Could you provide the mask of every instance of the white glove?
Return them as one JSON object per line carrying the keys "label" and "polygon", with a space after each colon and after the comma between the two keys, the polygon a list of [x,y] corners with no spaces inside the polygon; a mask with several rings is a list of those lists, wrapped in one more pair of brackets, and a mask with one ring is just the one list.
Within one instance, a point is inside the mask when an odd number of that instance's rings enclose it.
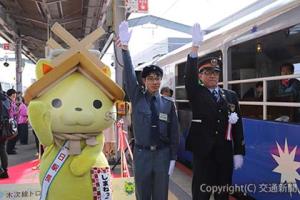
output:
{"label": "white glove", "polygon": [[203,33],[201,29],[201,27],[199,23],[195,23],[192,28],[192,45],[195,46],[199,47],[203,40]]}
{"label": "white glove", "polygon": [[119,26],[119,38],[122,45],[128,45],[128,43],[131,37],[132,31],[131,29],[129,32],[128,23],[129,22],[123,21]]}
{"label": "white glove", "polygon": [[170,177],[173,173],[176,161],[175,160],[171,160],[170,163],[168,174]]}
{"label": "white glove", "polygon": [[234,158],[234,169],[236,170],[242,167],[243,163],[243,156],[241,155],[234,155],[233,160]]}

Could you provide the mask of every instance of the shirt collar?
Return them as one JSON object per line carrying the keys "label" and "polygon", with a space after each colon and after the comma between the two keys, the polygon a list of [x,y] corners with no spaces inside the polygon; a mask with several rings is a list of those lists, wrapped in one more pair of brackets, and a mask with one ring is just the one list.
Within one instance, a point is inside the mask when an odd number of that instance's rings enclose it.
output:
{"label": "shirt collar", "polygon": [[219,93],[220,88],[219,87],[218,85],[216,88],[209,88],[209,91],[212,92],[215,90]]}
{"label": "shirt collar", "polygon": [[147,90],[146,95],[146,97],[148,101],[150,101],[152,96],[155,96],[157,101],[160,97],[160,93],[157,91],[154,95],[150,94]]}

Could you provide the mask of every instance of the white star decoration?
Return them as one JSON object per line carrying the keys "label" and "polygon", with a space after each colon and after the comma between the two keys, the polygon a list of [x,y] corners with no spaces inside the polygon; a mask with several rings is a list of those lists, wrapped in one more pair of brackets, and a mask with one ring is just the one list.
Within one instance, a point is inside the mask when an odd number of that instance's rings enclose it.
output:
{"label": "white star decoration", "polygon": [[[272,154],[272,156],[278,164],[278,165],[273,171],[281,174],[281,183],[287,183],[288,185],[289,191],[299,191],[296,181],[296,180],[300,180],[300,176],[297,171],[298,168],[300,168],[300,162],[294,161],[297,148],[297,146],[295,146],[293,150],[289,152],[287,141],[285,138],[285,142],[284,151],[281,149],[280,145],[276,142],[278,150],[279,156]],[[291,196],[291,192],[290,193]]]}

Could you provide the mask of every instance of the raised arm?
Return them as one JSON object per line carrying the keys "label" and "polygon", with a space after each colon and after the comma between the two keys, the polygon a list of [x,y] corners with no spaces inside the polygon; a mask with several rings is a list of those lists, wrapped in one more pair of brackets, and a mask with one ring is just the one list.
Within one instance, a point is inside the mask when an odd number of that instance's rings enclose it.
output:
{"label": "raised arm", "polygon": [[41,101],[36,100],[32,100],[29,105],[28,110],[29,120],[31,124],[31,125],[35,131],[39,140],[43,145],[48,146],[52,144],[53,144],[53,137],[51,127],[51,118],[50,109],[46,104]]}
{"label": "raised arm", "polygon": [[120,46],[122,50],[122,54],[124,65],[124,75],[125,87],[126,91],[129,96],[130,100],[133,101],[136,96],[138,91],[139,91],[139,86],[135,72],[133,66],[129,50],[128,49],[128,43],[130,39],[131,35],[131,31],[129,31],[127,22],[123,21],[119,26],[119,48]]}
{"label": "raised arm", "polygon": [[195,91],[195,88],[198,87],[199,83],[198,82],[198,76],[197,61],[198,51],[199,47],[202,42],[203,38],[203,36],[200,25],[197,23],[195,23],[192,29],[192,48],[190,53],[187,58],[186,68],[185,71],[185,85],[189,99],[192,96]]}

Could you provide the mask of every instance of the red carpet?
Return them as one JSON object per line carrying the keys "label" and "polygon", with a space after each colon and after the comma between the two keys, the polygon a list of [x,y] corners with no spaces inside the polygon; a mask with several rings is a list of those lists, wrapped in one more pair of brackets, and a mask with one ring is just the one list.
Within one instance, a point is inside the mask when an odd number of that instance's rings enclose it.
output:
{"label": "red carpet", "polygon": [[193,174],[191,169],[187,167],[179,162],[176,162],[176,168],[188,175],[188,176],[192,177],[192,173]]}
{"label": "red carpet", "polygon": [[32,168],[38,165],[39,161],[38,160],[34,160],[32,161],[31,161],[17,165],[8,168],[8,170],[9,178],[5,179],[0,179],[0,184],[19,184],[34,183],[38,183],[38,176],[39,170],[33,170]]}
{"label": "red carpet", "polygon": [[[5,179],[0,179],[0,184],[20,184],[33,183],[37,183],[39,182],[38,178],[39,170],[33,170],[33,168],[37,166],[39,162],[38,160],[35,160],[27,162],[14,166],[10,167],[8,169],[9,178]],[[116,174],[112,173],[112,177],[115,178],[119,178],[121,177],[120,174]]]}
{"label": "red carpet", "polygon": [[[19,165],[13,166],[8,168],[9,178],[5,179],[0,179],[0,184],[23,184],[38,183],[38,178],[39,170],[33,170],[33,168],[37,166],[39,162],[38,160],[34,160]],[[177,168],[185,173],[190,176],[192,176],[192,170],[183,165],[177,162],[176,165]],[[115,178],[120,178],[120,174],[113,174],[112,172],[112,177]],[[230,200],[235,200],[235,198],[231,197],[230,196]]]}

